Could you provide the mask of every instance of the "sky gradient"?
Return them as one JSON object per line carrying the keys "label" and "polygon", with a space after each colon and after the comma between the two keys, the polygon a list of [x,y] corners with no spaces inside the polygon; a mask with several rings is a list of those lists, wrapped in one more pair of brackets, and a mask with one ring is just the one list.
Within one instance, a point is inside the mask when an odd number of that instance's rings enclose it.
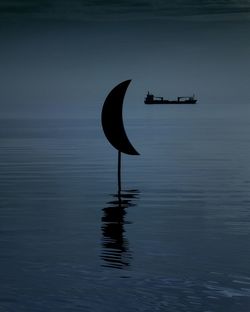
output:
{"label": "sky gradient", "polygon": [[170,1],[162,0],[124,0],[120,1],[82,0],[42,0],[38,1],[30,0],[9,0],[0,2],[0,15],[2,19],[21,18],[62,19],[94,20],[121,19],[160,18],[178,16],[213,15],[214,14],[233,14],[240,13],[245,15],[249,15],[250,9],[250,0],[227,1],[223,0],[174,0]]}
{"label": "sky gradient", "polygon": [[245,105],[249,102],[250,40],[249,1],[119,1],[14,1],[0,3],[0,58],[1,74],[0,113],[2,117],[63,117],[98,116],[105,97],[111,88],[123,80],[133,79],[125,98],[133,105],[132,115],[141,111],[144,97],[148,90],[160,96],[171,98],[195,93],[198,97],[201,107],[208,108],[215,104],[217,108],[230,104]]}

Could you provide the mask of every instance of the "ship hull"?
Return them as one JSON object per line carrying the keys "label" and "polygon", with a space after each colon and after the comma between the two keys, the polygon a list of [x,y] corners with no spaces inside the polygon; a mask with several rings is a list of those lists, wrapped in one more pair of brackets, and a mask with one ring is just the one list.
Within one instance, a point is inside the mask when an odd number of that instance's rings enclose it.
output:
{"label": "ship hull", "polygon": [[179,101],[175,100],[171,101],[172,100],[157,100],[149,101],[145,100],[144,103],[147,104],[151,105],[156,104],[196,104],[197,100],[193,100]]}

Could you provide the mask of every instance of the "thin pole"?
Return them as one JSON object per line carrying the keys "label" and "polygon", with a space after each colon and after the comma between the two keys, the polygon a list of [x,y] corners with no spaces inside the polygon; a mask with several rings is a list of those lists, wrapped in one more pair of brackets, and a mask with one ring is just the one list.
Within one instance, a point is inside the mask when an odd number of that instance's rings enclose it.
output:
{"label": "thin pole", "polygon": [[120,196],[121,188],[121,153],[122,152],[118,151],[118,193]]}

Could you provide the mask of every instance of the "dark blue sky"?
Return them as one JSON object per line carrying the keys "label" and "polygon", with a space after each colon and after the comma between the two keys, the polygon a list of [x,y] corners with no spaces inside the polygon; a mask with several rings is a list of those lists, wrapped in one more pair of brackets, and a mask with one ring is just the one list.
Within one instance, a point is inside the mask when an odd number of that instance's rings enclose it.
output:
{"label": "dark blue sky", "polygon": [[238,13],[247,14],[250,12],[250,1],[248,0],[186,0],[122,0],[118,1],[111,0],[107,1],[97,0],[36,0],[9,0],[0,2],[0,15],[2,19],[19,18],[25,18],[30,17],[35,18],[91,20],[122,19],[161,18],[173,16],[210,15],[215,14],[234,14]]}
{"label": "dark blue sky", "polygon": [[134,105],[131,115],[141,111],[145,94],[149,90],[157,95],[173,98],[180,95],[190,95],[196,92],[201,104],[200,109],[210,109],[213,104],[218,111],[219,104],[249,103],[250,41],[249,1],[130,1],[24,1],[11,0],[0,3],[0,64],[1,72],[0,113],[1,117],[64,117],[99,116],[103,101],[109,89],[122,80],[133,79],[125,98]]}

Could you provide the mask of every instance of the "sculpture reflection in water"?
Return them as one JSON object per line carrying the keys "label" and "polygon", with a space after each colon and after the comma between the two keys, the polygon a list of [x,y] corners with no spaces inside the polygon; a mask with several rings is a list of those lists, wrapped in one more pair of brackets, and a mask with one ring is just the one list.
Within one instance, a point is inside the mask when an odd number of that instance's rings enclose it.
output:
{"label": "sculpture reflection in water", "polygon": [[125,235],[126,229],[125,231],[124,225],[132,223],[126,220],[126,209],[129,207],[135,206],[134,200],[138,198],[139,190],[127,190],[113,195],[114,199],[106,204],[109,205],[103,209],[104,214],[102,218],[102,252],[101,257],[104,262],[102,266],[115,268],[119,269],[123,269],[129,266],[132,258],[131,252],[129,249],[129,244],[127,239]]}

